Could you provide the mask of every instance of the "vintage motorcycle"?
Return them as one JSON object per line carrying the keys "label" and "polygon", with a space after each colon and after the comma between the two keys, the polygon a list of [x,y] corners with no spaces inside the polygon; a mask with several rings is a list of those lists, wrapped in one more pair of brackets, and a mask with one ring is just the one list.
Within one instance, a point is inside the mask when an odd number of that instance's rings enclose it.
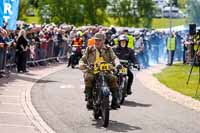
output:
{"label": "vintage motorcycle", "polygon": [[73,45],[71,51],[70,60],[70,64],[72,68],[76,68],[75,67],[78,63],[82,55],[81,48],[80,46]]}
{"label": "vintage motorcycle", "polygon": [[118,99],[120,104],[123,104],[125,99],[126,96],[127,98],[127,92],[128,78],[127,74],[128,70],[127,66],[128,64],[128,60],[120,60],[121,65],[122,63],[122,68],[117,71],[118,82],[119,86],[118,93]]}
{"label": "vintage motorcycle", "polygon": [[101,62],[100,65],[94,65],[95,82],[94,87],[92,90],[92,97],[93,109],[93,113],[94,117],[96,120],[99,119],[100,116],[104,127],[108,127],[109,123],[110,111],[110,103],[109,99],[110,93],[110,89],[107,83],[106,76],[107,73],[112,71],[112,68],[110,64],[105,62]]}
{"label": "vintage motorcycle", "polygon": [[[118,82],[119,86],[118,93],[118,99],[120,104],[123,104],[125,100],[125,98],[127,97],[127,93],[128,77],[128,69],[131,70],[133,70],[135,67],[138,71],[140,69],[139,66],[135,65],[131,63],[130,64],[128,60],[120,60],[121,65],[122,63],[122,68],[117,71]],[[134,79],[135,75],[133,72],[133,77]]]}

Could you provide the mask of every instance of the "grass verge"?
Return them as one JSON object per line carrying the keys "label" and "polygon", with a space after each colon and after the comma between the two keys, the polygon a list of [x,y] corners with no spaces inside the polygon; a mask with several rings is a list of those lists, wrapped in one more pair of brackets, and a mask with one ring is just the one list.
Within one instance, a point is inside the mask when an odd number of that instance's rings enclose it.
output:
{"label": "grass verge", "polygon": [[188,85],[186,84],[190,70],[191,67],[187,65],[179,64],[175,64],[172,66],[168,67],[161,72],[157,74],[154,74],[154,75],[160,82],[164,84],[168,87],[174,90],[183,94],[191,97],[196,99],[200,101],[200,89],[199,89],[197,98],[196,96],[195,98],[196,90],[198,85],[199,71],[198,67],[194,67],[191,76],[190,81]]}
{"label": "grass verge", "polygon": [[[156,29],[161,28],[169,28],[170,26],[170,19],[166,18],[159,18],[161,19],[157,18],[159,19],[156,18],[154,19],[153,19],[152,23],[152,27]],[[186,24],[185,23],[185,19],[172,19],[172,27],[182,25]]]}

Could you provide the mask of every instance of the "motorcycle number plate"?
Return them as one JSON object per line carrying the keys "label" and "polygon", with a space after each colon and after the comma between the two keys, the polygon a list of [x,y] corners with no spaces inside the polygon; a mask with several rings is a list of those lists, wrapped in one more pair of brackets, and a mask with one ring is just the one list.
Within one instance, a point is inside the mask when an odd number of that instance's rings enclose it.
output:
{"label": "motorcycle number plate", "polygon": [[100,68],[101,71],[105,71],[109,70],[109,64],[102,64],[101,63]]}
{"label": "motorcycle number plate", "polygon": [[120,73],[125,74],[127,74],[127,68],[122,67],[124,68],[120,69]]}

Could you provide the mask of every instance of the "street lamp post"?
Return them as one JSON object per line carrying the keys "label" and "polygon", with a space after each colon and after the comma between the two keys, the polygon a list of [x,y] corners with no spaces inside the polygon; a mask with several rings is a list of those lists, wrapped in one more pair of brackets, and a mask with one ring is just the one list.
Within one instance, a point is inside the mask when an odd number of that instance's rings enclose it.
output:
{"label": "street lamp post", "polygon": [[137,0],[134,0],[133,3],[133,15],[136,16],[137,6]]}
{"label": "street lamp post", "polygon": [[172,0],[170,0],[170,35],[172,32]]}
{"label": "street lamp post", "polygon": [[172,32],[172,0],[170,0],[170,32],[169,36],[170,42],[170,48],[171,50],[171,46]]}

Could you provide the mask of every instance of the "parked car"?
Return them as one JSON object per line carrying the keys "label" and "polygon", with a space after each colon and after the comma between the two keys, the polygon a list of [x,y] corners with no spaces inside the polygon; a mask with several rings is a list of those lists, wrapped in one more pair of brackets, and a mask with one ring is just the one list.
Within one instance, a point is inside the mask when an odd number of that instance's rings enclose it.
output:
{"label": "parked car", "polygon": [[35,16],[35,14],[34,9],[30,8],[26,10],[26,15],[29,16]]}
{"label": "parked car", "polygon": [[163,10],[163,17],[168,18],[170,18],[170,9],[171,11],[171,17],[174,18],[180,18],[181,14],[180,16],[180,12],[179,8],[175,7],[172,7],[172,9],[169,7],[165,7]]}

